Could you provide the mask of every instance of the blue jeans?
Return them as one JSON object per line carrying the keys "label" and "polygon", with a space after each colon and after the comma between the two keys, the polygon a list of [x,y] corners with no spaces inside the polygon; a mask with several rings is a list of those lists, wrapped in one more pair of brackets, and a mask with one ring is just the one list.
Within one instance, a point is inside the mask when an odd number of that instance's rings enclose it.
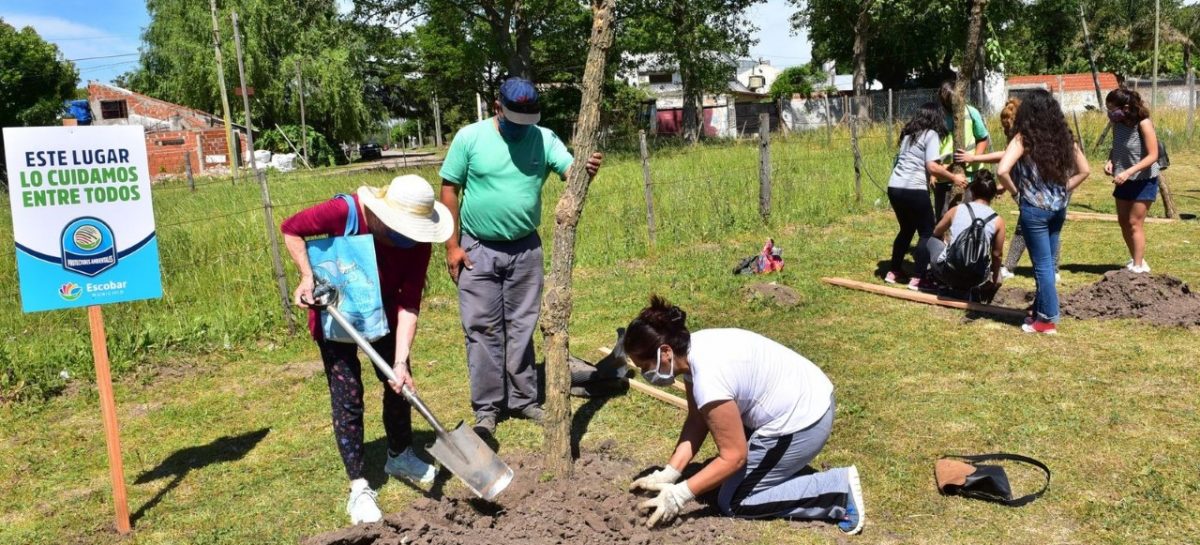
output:
{"label": "blue jeans", "polygon": [[1036,317],[1040,321],[1057,323],[1059,318],[1059,303],[1055,280],[1055,256],[1059,247],[1060,233],[1066,218],[1066,208],[1055,211],[1047,210],[1022,203],[1020,207],[1019,226],[1023,233],[1033,266],[1037,289],[1034,305]]}

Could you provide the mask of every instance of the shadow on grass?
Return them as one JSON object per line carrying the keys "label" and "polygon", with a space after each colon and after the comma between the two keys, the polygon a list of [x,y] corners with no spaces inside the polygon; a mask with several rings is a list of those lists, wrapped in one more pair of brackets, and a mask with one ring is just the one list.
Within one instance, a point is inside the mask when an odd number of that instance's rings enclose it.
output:
{"label": "shadow on grass", "polygon": [[269,427],[258,430],[244,433],[240,435],[221,437],[205,445],[184,448],[171,454],[156,467],[139,475],[133,484],[146,484],[162,478],[172,477],[171,481],[154,496],[131,515],[131,522],[135,524],[141,518],[151,509],[161,502],[166,495],[176,488],[191,471],[198,470],[211,465],[241,460],[270,432]]}
{"label": "shadow on grass", "polygon": [[[1059,270],[1069,272],[1102,275],[1108,272],[1121,269],[1122,265],[1112,264],[1093,264],[1072,263],[1068,264],[1060,264]],[[1032,266],[1020,266],[1012,272],[1019,276],[1034,277]]]}
{"label": "shadow on grass", "polygon": [[607,403],[611,396],[590,397],[587,402],[576,410],[572,416],[571,431],[571,441],[572,457],[577,460],[580,456],[580,445],[582,438],[586,433],[591,422],[594,417]]}

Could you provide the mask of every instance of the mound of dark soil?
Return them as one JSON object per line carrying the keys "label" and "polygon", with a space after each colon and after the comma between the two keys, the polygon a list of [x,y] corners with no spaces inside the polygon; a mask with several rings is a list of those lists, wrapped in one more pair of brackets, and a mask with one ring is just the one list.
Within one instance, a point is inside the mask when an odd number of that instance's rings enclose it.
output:
{"label": "mound of dark soil", "polygon": [[[623,543],[640,545],[679,544],[737,544],[755,540],[758,536],[755,522],[721,517],[713,507],[694,502],[685,507],[686,512],[669,526],[651,530],[644,526],[644,518],[636,514],[636,505],[645,499],[624,490],[631,476],[641,469],[603,452],[585,455],[577,461],[574,478],[540,482],[542,460],[536,456],[505,456],[516,477],[494,504],[477,500],[466,491],[456,497],[418,500],[405,511],[387,516],[381,523],[364,524],[304,539],[301,545],[459,545],[484,545],[569,543],[573,545],[605,545]],[[798,527],[813,525],[837,533],[833,525],[793,523]]]}
{"label": "mound of dark soil", "polygon": [[1177,326],[1200,326],[1200,294],[1193,293],[1181,279],[1165,275],[1138,274],[1122,269],[1106,273],[1100,281],[1069,294],[1061,301],[1064,314],[1084,319],[1138,318],[1158,325]]}
{"label": "mound of dark soil", "polygon": [[771,304],[786,308],[796,306],[802,302],[802,297],[797,291],[790,287],[773,282],[769,283],[758,283],[747,286],[744,290],[747,301],[764,301]]}
{"label": "mound of dark soil", "polygon": [[1024,309],[1032,304],[1035,296],[1035,292],[1025,290],[1021,288],[1006,286],[1001,286],[995,294],[990,304],[1003,307],[1020,309]]}

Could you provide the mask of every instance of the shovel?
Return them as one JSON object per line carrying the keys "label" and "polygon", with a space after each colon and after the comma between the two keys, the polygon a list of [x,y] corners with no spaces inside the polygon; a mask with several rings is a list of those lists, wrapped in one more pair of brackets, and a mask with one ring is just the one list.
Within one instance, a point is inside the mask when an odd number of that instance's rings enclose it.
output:
{"label": "shovel", "polygon": [[[402,387],[402,395],[429,423],[435,432],[435,442],[426,447],[427,451],[447,469],[462,480],[476,495],[485,500],[491,501],[511,483],[514,473],[482,439],[470,428],[464,427],[462,422],[452,431],[447,431],[434,416],[413,390],[406,385]],[[325,310],[354,340],[358,346],[389,381],[399,382],[390,365],[376,352],[368,341],[353,326],[337,308],[337,289],[326,283],[319,283],[314,292],[315,303],[313,307]]]}

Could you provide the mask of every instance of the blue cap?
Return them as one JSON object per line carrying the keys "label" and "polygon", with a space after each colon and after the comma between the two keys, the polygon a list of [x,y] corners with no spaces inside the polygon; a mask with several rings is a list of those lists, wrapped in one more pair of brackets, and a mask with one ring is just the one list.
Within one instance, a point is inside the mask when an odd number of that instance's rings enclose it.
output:
{"label": "blue cap", "polygon": [[538,93],[532,82],[522,78],[513,77],[505,81],[500,88],[500,102],[505,119],[520,125],[534,125],[540,121],[540,107]]}

